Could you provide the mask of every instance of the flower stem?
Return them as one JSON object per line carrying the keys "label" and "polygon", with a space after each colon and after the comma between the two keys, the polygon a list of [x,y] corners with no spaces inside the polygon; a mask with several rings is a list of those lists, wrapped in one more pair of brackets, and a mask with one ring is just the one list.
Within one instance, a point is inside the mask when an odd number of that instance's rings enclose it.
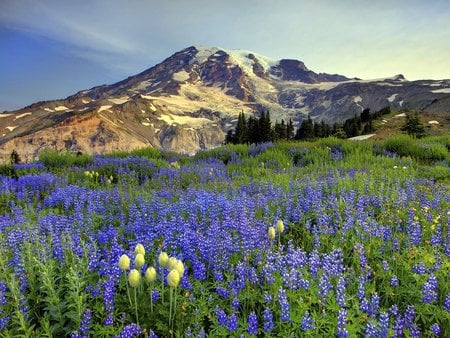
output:
{"label": "flower stem", "polygon": [[127,291],[128,298],[130,305],[131,307],[132,305],[132,303],[130,294],[129,287],[127,279],[126,272],[124,271],[125,280]]}
{"label": "flower stem", "polygon": [[136,288],[134,288],[134,292],[135,308],[136,320],[138,327],[139,325],[138,312],[137,301]]}

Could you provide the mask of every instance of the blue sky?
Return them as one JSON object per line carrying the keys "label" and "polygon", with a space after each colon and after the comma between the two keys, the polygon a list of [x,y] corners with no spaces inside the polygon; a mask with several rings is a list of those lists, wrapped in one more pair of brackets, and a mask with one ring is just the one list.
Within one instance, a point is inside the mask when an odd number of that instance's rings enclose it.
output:
{"label": "blue sky", "polygon": [[218,46],[229,49],[246,49],[275,59],[292,58],[301,60],[312,70],[368,79],[386,77],[401,73],[408,79],[450,79],[450,0],[394,0],[313,0],[309,1],[295,0],[278,1],[272,0],[130,0],[126,1],[106,0],[1,0],[0,5],[0,111],[19,108],[37,101],[64,98],[78,91],[102,84],[113,83],[140,72],[158,63],[175,52],[192,45]]}

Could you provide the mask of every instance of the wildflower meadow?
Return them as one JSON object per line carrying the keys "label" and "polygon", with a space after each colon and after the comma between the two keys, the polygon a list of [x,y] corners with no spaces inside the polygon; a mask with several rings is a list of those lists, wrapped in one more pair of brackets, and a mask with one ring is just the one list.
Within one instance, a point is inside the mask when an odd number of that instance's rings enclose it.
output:
{"label": "wildflower meadow", "polygon": [[267,143],[256,145],[230,145],[199,153],[193,157],[164,153],[151,148],[93,156],[47,151],[42,153],[38,162],[0,166],[0,337],[450,337],[450,293],[449,136],[417,139],[398,136],[388,140],[355,142],[331,138],[310,142]]}

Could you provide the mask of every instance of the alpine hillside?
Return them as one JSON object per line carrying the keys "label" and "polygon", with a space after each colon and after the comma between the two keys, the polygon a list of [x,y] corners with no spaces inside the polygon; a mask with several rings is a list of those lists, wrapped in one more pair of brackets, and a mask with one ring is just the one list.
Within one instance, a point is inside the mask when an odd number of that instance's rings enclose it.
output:
{"label": "alpine hillside", "polygon": [[104,85],[81,91],[64,99],[35,103],[19,110],[0,114],[0,152],[4,157],[15,149],[24,161],[35,158],[40,150],[47,148],[75,151],[92,154],[150,146],[183,153],[192,154],[199,150],[218,146],[224,141],[227,131],[234,127],[239,113],[256,114],[262,110],[269,110],[272,120],[292,120],[297,127],[309,114],[313,120],[331,123],[341,121],[360,113],[365,107],[375,111],[387,106],[429,112],[441,113],[450,112],[450,80],[431,80],[409,81],[399,74],[390,78],[371,80],[351,79],[342,75],[318,73],[308,69],[303,62],[296,60],[273,60],[249,51],[193,46],[176,53],[157,65],[141,73],[111,85]]}

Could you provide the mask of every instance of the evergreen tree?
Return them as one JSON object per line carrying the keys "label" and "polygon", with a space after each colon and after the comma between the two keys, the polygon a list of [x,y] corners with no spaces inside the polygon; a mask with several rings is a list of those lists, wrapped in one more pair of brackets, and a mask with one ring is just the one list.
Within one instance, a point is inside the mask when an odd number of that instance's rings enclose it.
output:
{"label": "evergreen tree", "polygon": [[244,143],[246,142],[247,132],[247,122],[245,116],[243,112],[242,111],[239,115],[237,124],[233,137],[233,143],[238,144]]}
{"label": "evergreen tree", "polygon": [[275,123],[274,130],[274,139],[277,140],[282,140],[287,139],[287,127],[283,119],[282,119],[280,124],[277,120]]}
{"label": "evergreen tree", "polygon": [[294,127],[293,123],[291,119],[290,118],[286,128],[286,138],[289,140],[293,138],[294,136]]}
{"label": "evergreen tree", "polygon": [[260,143],[261,141],[261,133],[260,131],[259,120],[252,116],[248,119],[247,127],[247,131],[246,142],[251,143]]}
{"label": "evergreen tree", "polygon": [[418,113],[407,113],[406,115],[406,119],[405,123],[402,127],[401,130],[408,133],[408,134],[418,138],[424,136],[425,132],[424,126],[423,125],[420,121],[420,119]]}
{"label": "evergreen tree", "polygon": [[372,120],[372,117],[370,113],[370,110],[371,109],[367,108],[363,110],[363,113],[362,111],[360,118],[361,116],[361,120],[364,124],[364,122],[368,122]]}
{"label": "evergreen tree", "polygon": [[263,111],[261,114],[259,121],[260,135],[261,139],[260,142],[265,142],[272,141],[272,131],[270,119],[270,115],[269,111],[265,112]]}
{"label": "evergreen tree", "polygon": [[302,140],[306,139],[310,139],[314,137],[314,128],[313,123],[310,116],[308,114],[308,118],[305,120],[303,120],[301,125],[298,129],[295,136],[295,139],[299,139]]}

